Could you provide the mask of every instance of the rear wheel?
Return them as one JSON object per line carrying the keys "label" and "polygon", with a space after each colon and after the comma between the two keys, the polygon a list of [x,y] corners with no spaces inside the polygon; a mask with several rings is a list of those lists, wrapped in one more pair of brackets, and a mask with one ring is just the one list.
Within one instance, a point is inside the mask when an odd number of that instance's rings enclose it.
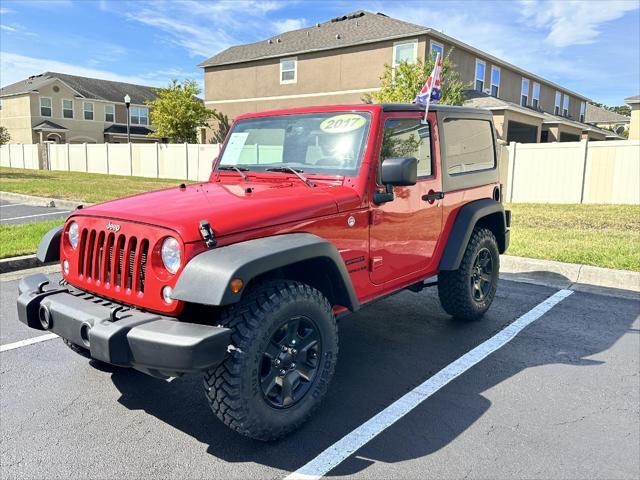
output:
{"label": "rear wheel", "polygon": [[338,351],[337,328],[331,305],[319,291],[307,285],[294,281],[279,280],[267,282],[247,292],[240,303],[228,307],[222,315],[220,324],[233,329],[232,338],[233,349],[223,364],[206,372],[204,378],[205,393],[213,411],[222,422],[242,435],[261,440],[274,440],[291,432],[307,420],[325,395],[334,370]]}
{"label": "rear wheel", "polygon": [[472,320],[482,317],[491,305],[496,292],[499,272],[499,252],[497,242],[493,233],[487,229],[476,229],[473,233],[458,269],[454,271],[441,271],[438,276],[438,291],[441,304],[446,312],[458,318]]}

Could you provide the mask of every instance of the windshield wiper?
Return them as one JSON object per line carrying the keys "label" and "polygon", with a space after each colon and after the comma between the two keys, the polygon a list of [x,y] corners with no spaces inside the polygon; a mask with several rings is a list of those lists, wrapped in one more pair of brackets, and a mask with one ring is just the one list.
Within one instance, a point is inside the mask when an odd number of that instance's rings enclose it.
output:
{"label": "windshield wiper", "polygon": [[312,188],[317,187],[312,181],[308,179],[302,174],[303,170],[291,168],[293,167],[284,166],[282,167],[277,167],[267,168],[266,171],[279,172],[288,173],[292,173],[294,174],[307,185]]}
{"label": "windshield wiper", "polygon": [[249,168],[244,167],[240,167],[232,165],[226,165],[224,166],[219,166],[218,169],[220,171],[235,171],[241,176],[244,181],[245,181],[249,178],[242,172],[249,171]]}

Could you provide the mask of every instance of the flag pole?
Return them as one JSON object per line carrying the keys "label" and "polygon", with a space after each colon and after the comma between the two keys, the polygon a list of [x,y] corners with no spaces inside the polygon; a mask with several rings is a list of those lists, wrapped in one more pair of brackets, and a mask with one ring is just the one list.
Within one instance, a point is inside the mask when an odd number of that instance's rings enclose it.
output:
{"label": "flag pole", "polygon": [[[433,76],[429,89],[425,108],[425,112],[424,117],[421,123],[423,124],[427,124],[428,122],[428,113],[431,99],[431,95],[435,82],[435,76]],[[435,60],[434,69],[433,71],[435,72],[439,63],[440,54],[438,51]]]}

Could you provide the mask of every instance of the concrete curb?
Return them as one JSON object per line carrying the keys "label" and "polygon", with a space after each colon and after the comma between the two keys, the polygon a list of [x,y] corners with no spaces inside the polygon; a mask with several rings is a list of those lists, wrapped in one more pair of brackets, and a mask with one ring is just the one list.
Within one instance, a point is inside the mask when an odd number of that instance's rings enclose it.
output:
{"label": "concrete curb", "polygon": [[64,200],[52,198],[34,196],[1,191],[0,192],[0,199],[11,202],[44,207],[53,207],[70,210],[75,210],[80,205],[87,207],[93,205],[92,203],[70,200]]}
{"label": "concrete curb", "polygon": [[596,288],[600,293],[606,292],[611,295],[636,299],[640,298],[640,273],[631,271],[610,269],[585,265],[570,264],[561,262],[504,255],[501,258],[501,278],[509,280],[531,283],[558,288],[568,288],[579,291],[594,292]]}
{"label": "concrete curb", "polygon": [[23,255],[25,256],[9,257],[11,258],[0,259],[0,274],[31,268],[40,267],[44,265],[36,258],[36,255]]}

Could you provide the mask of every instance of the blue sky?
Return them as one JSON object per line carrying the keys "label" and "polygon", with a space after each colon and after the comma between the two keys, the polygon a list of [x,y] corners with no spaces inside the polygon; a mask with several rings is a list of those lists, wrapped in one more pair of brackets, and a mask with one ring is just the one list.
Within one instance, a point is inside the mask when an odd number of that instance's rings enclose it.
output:
{"label": "blue sky", "polygon": [[0,84],[5,85],[46,70],[161,86],[173,78],[203,80],[202,70],[196,67],[198,63],[231,45],[256,41],[280,32],[311,25],[354,10],[365,9],[431,27],[595,100],[610,105],[621,105],[625,97],[640,94],[640,0],[603,0],[437,1],[404,2],[400,1],[230,1],[214,1],[40,0],[19,1],[1,0],[0,5]]}

